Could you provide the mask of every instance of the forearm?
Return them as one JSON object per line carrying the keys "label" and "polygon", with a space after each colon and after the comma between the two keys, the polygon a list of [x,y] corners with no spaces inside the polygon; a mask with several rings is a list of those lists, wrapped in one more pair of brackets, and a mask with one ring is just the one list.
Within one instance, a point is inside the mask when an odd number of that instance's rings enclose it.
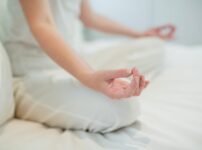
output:
{"label": "forearm", "polygon": [[131,37],[135,38],[133,37],[141,37],[142,35],[142,33],[135,31],[132,29],[119,23],[108,18],[98,14],[93,14],[92,17],[87,25],[89,27],[100,31],[109,33],[122,35]]}
{"label": "forearm", "polygon": [[92,68],[75,53],[71,48],[64,40],[57,31],[55,27],[52,25],[47,24],[45,23],[41,23],[43,24],[34,25],[33,24],[31,28],[33,33],[36,39],[39,43],[42,48],[54,61],[68,72],[74,76],[79,80],[82,82],[85,82],[85,78],[88,74],[92,72]]}

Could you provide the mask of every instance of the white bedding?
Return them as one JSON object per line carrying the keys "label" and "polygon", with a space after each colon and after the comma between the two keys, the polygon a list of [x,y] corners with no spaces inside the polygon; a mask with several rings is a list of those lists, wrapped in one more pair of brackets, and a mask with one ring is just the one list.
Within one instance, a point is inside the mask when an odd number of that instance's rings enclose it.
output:
{"label": "white bedding", "polygon": [[131,126],[112,133],[103,134],[89,133],[81,131],[62,131],[58,129],[49,128],[39,124],[31,122],[14,119],[7,123],[4,127],[0,128],[0,150],[80,150],[139,150],[143,149],[150,150],[202,150],[202,68],[202,47],[189,47],[169,45],[167,47],[167,65],[165,70],[159,77],[155,79],[140,98],[142,105],[142,114],[138,122]]}

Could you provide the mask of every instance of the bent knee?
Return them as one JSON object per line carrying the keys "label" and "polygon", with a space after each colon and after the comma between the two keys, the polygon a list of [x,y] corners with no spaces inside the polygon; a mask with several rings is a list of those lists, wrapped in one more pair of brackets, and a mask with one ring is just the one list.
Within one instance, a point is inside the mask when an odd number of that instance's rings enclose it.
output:
{"label": "bent knee", "polygon": [[145,48],[145,46],[150,47],[160,47],[164,45],[164,41],[162,39],[155,37],[144,37],[146,38],[142,38],[135,40],[134,40],[136,44],[140,46],[144,46]]}
{"label": "bent knee", "polygon": [[131,51],[131,53],[135,53],[134,52],[138,53],[156,51],[160,50],[160,52],[164,52],[162,51],[164,48],[164,41],[158,38],[154,37],[149,37],[145,38],[135,39],[129,40],[127,41],[122,44],[126,51]]}
{"label": "bent knee", "polygon": [[133,97],[126,100],[120,101],[116,103],[113,103],[114,107],[115,113],[117,116],[117,120],[116,120],[118,123],[120,127],[126,126],[131,124],[137,120],[137,118],[140,114],[140,105],[139,100]]}
{"label": "bent knee", "polygon": [[111,113],[109,114],[104,114],[107,116],[112,116],[110,117],[110,121],[108,125],[100,131],[103,133],[110,132],[114,130],[116,130],[123,127],[128,126],[132,124],[137,121],[138,117],[140,114],[140,104],[138,100],[133,98],[128,99],[130,100],[115,101],[111,101],[110,104]]}

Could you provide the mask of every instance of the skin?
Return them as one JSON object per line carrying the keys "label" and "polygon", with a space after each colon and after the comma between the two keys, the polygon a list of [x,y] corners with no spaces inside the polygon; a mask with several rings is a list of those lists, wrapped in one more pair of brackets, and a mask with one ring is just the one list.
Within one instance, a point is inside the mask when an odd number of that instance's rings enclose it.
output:
{"label": "skin", "polygon": [[[113,99],[120,99],[127,98],[133,96],[139,96],[145,87],[148,85],[149,81],[145,80],[144,76],[140,74],[136,68],[129,69],[125,68],[116,70],[102,70],[98,71],[94,69],[81,58],[71,47],[68,42],[67,44],[57,30],[56,26],[51,13],[49,4],[49,0],[20,0],[21,5],[26,18],[30,29],[35,38],[38,42],[47,55],[51,58],[59,65],[75,77],[82,83],[86,86],[94,90],[102,93]],[[82,2],[80,19],[87,27],[96,29],[101,31],[110,33],[123,35],[131,37],[157,36],[163,39],[171,39],[174,32],[164,35],[161,34],[161,31],[166,27],[157,27],[149,30],[143,33],[136,32],[131,29],[113,21],[105,17],[95,13],[90,7],[88,0],[83,0]],[[132,77],[132,81],[127,82],[119,78],[127,78]],[[170,28],[174,29],[174,26],[170,25],[170,26],[166,28]]]}

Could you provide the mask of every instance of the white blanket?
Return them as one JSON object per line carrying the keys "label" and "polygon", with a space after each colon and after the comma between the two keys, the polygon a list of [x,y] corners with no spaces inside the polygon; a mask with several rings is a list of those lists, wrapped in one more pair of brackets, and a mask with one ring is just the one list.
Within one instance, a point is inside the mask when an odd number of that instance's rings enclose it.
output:
{"label": "white blanket", "polygon": [[168,46],[167,56],[169,56],[167,66],[164,72],[156,79],[151,84],[140,98],[142,102],[142,114],[138,122],[129,127],[110,133],[104,134],[89,133],[81,131],[63,131],[59,129],[48,128],[42,125],[33,122],[17,120],[15,119],[11,121],[0,130],[0,150],[79,150],[139,150],[143,149],[150,150],[202,150],[202,77],[202,72],[202,48],[190,48],[178,46]]}

